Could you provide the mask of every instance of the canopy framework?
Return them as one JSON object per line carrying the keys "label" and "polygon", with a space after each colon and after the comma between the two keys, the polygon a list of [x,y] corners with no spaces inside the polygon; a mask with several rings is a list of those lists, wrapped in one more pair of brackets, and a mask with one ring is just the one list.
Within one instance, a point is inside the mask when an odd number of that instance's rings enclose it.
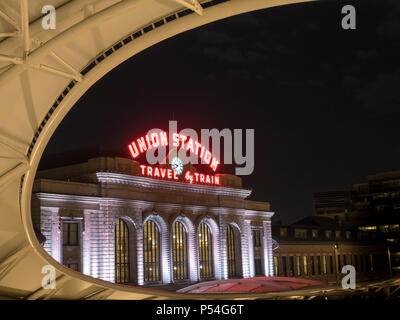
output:
{"label": "canopy framework", "polygon": [[[92,85],[120,63],[151,46],[177,34],[217,20],[250,11],[276,6],[311,1],[307,0],[207,0],[203,1],[141,0],[54,0],[57,11],[57,29],[45,30],[41,27],[42,7],[48,4],[46,0],[19,0],[17,8],[13,0],[4,0],[0,5],[0,185],[0,296],[21,299],[154,299],[206,298],[202,295],[181,295],[168,292],[162,293],[148,289],[119,286],[74,272],[64,267],[50,257],[37,241],[30,216],[30,197],[36,170],[44,149],[54,131],[67,113],[76,102]],[[57,287],[53,290],[44,290],[41,285],[43,276],[41,268],[46,265],[51,265],[56,269]],[[209,295],[210,299],[220,298]],[[253,298],[261,298],[261,294]]]}

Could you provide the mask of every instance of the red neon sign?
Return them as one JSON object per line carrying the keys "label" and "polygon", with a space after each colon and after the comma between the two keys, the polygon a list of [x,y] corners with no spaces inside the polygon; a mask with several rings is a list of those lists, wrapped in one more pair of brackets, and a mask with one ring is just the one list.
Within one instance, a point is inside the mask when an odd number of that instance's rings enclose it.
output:
{"label": "red neon sign", "polygon": [[[163,168],[144,165],[140,165],[141,175],[153,178],[157,178],[176,181],[180,180],[176,174],[174,170],[167,168]],[[220,185],[220,180],[219,176],[213,175],[202,174],[195,172],[186,171],[184,178],[185,181],[191,184],[195,183],[197,184]]]}
{"label": "red neon sign", "polygon": [[[204,162],[210,166],[213,171],[216,171],[219,164],[219,161],[213,156],[211,152],[207,149],[200,143],[182,134],[174,133],[172,136],[172,146],[178,148],[186,148],[186,150],[199,156]],[[163,147],[168,146],[168,136],[166,132],[161,132],[157,133],[153,133],[149,136],[150,135],[143,136],[130,143],[128,147],[130,151],[132,158],[137,158],[141,154],[153,148]]]}
{"label": "red neon sign", "polygon": [[144,176],[154,177],[158,178],[162,178],[172,180],[179,180],[179,179],[174,170],[166,168],[152,167],[153,166],[140,165],[141,170],[141,174]]}

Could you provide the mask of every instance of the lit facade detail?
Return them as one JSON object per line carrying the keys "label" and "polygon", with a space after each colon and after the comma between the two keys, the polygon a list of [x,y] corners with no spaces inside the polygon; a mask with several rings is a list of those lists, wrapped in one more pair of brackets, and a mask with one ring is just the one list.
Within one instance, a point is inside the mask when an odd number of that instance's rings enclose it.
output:
{"label": "lit facade detail", "polygon": [[[219,161],[212,154],[208,149],[199,142],[194,140],[191,138],[182,134],[172,133],[170,148],[177,148],[185,150],[199,157],[203,162],[203,163],[208,164],[213,171],[216,171],[219,165]],[[166,132],[158,132],[160,133],[155,133],[138,138],[130,143],[128,147],[130,154],[133,159],[137,159],[140,155],[152,149],[164,148],[169,146],[168,135]]]}
{"label": "lit facade detail", "polygon": [[232,226],[228,224],[226,235],[227,253],[228,273],[228,277],[234,277],[237,275],[236,270],[236,255],[235,236],[234,231]]}
{"label": "lit facade detail", "polygon": [[211,279],[214,277],[213,262],[212,238],[212,234],[210,228],[207,224],[203,222],[199,226],[198,236],[199,250],[199,265],[200,279]]}
{"label": "lit facade detail", "polygon": [[[220,175],[220,186],[193,184],[177,181],[163,180],[140,176],[140,163],[120,158],[93,158],[87,163],[76,165],[74,173],[76,181],[65,179],[65,172],[63,168],[39,172],[34,188],[32,199],[32,219],[35,225],[48,238],[43,247],[58,261],[66,265],[64,243],[74,246],[71,268],[97,278],[113,282],[140,285],[159,283],[164,284],[182,281],[198,281],[226,279],[230,277],[247,278],[254,276],[256,272],[268,276],[273,276],[271,221],[273,213],[269,211],[269,203],[245,200],[252,191],[241,188],[241,178],[229,175]],[[62,226],[69,224],[74,227],[65,227],[65,233]],[[254,244],[253,234],[258,236]],[[65,240],[65,234],[69,234],[69,238]]]}
{"label": "lit facade detail", "polygon": [[129,252],[130,254],[129,245],[129,232],[127,224],[122,219],[118,219],[115,225],[115,283],[128,283],[130,280],[130,271],[129,265],[130,259]]}
{"label": "lit facade detail", "polygon": [[172,225],[172,252],[173,280],[188,280],[188,234],[184,226],[181,222],[177,221]]}
{"label": "lit facade detail", "polygon": [[154,221],[149,220],[144,224],[143,241],[143,246],[144,268],[144,282],[153,282],[161,280],[160,251],[160,234],[159,229]]}

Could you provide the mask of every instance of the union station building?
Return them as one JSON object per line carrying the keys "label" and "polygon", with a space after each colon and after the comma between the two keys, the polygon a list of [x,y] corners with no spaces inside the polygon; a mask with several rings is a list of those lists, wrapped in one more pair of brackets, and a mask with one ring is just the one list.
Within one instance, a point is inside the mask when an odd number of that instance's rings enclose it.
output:
{"label": "union station building", "polygon": [[245,278],[257,276],[274,276],[271,230],[271,213],[269,203],[246,200],[252,192],[242,187],[242,180],[238,177],[226,174],[215,175],[220,185],[208,185],[204,183],[189,183],[181,179],[177,181],[144,175],[139,163],[133,160],[116,157],[96,157],[80,163],[37,172],[32,198],[32,218],[34,226],[45,236],[44,249],[56,260],[70,268],[88,275],[108,281],[141,285],[234,278]]}

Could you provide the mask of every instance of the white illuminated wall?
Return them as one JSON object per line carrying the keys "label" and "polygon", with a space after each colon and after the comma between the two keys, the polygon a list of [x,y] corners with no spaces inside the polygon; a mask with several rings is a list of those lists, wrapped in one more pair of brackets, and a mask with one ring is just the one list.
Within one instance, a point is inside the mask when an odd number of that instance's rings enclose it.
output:
{"label": "white illuminated wall", "polygon": [[[175,219],[169,214],[153,212],[147,215],[145,209],[134,201],[115,199],[91,198],[89,202],[88,197],[83,200],[76,196],[58,195],[41,195],[47,200],[46,205],[40,206],[40,229],[47,240],[44,245],[44,249],[58,261],[62,262],[62,230],[60,220],[68,218],[68,212],[66,208],[72,204],[76,212],[81,212],[79,218],[82,225],[81,247],[82,253],[82,272],[94,277],[113,282],[115,281],[114,227],[117,219],[122,218],[132,224],[136,238],[133,243],[136,247],[136,253],[130,262],[135,264],[136,274],[130,276],[133,281],[139,285],[144,285],[143,254],[143,224],[148,219],[152,219],[158,226],[161,233],[160,241],[161,249],[161,263],[162,283],[169,283],[173,281],[172,276],[171,227],[176,220],[183,223],[188,231],[189,280],[194,281],[199,281],[198,225],[203,222],[207,223],[212,233],[214,273],[215,279],[228,279],[226,244],[226,230],[229,223],[237,229],[240,242],[240,265],[243,278],[254,277],[255,273],[254,258],[254,251],[252,237],[252,222],[258,222],[256,229],[262,228],[263,267],[266,276],[273,276],[273,263],[270,212],[264,212],[260,213],[253,211],[219,208],[212,214],[218,218],[215,220],[207,214],[201,219],[192,214],[190,219],[186,214],[175,214]],[[55,202],[53,207],[47,204]],[[148,207],[154,208],[154,204]]]}

